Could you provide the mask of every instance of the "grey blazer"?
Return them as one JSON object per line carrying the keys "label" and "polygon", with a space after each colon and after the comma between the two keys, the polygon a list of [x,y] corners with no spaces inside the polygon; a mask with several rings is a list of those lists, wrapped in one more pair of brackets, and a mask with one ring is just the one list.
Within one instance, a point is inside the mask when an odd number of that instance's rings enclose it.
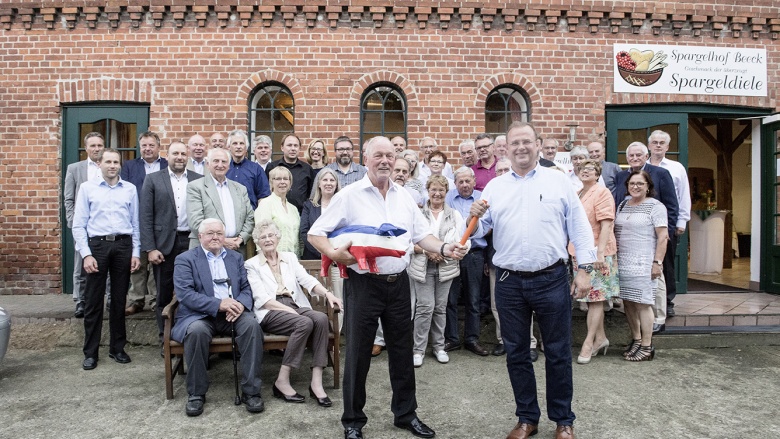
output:
{"label": "grey blazer", "polygon": [[606,187],[611,191],[614,198],[615,192],[615,180],[617,175],[621,170],[620,166],[615,163],[610,162],[606,161],[601,162],[602,167],[602,171],[601,176],[604,182]]}
{"label": "grey blazer", "polygon": [[63,192],[65,214],[68,228],[72,228],[72,222],[74,214],[76,199],[80,185],[88,180],[88,164],[86,159],[75,163],[68,165],[65,178]]}
{"label": "grey blazer", "polygon": [[[198,236],[198,229],[202,221],[207,218],[217,218],[224,222],[223,208],[212,177],[205,177],[189,183],[187,189],[187,214],[190,227],[190,249],[199,245]],[[245,186],[232,180],[227,180],[229,189],[233,200],[236,223],[237,235],[241,237],[244,245],[250,241],[254,226],[254,215]]]}
{"label": "grey blazer", "polygon": [[[173,190],[169,174],[169,167],[147,175],[143,182],[140,211],[141,247],[142,252],[148,252],[152,250],[158,250],[164,255],[168,255],[173,249],[175,243],[178,220]],[[190,183],[204,176],[193,171],[187,171],[187,178]]]}

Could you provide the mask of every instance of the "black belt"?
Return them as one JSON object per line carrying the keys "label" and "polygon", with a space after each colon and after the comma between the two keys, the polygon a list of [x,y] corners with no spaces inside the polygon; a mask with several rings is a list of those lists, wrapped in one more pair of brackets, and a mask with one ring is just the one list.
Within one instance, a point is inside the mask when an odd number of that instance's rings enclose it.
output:
{"label": "black belt", "polygon": [[562,258],[551,265],[545,268],[541,269],[537,271],[519,271],[503,269],[511,274],[519,276],[525,278],[530,278],[549,273],[561,266],[565,265],[565,262]]}
{"label": "black belt", "polygon": [[179,231],[177,230],[176,234],[180,236],[189,236],[191,232],[189,231]]}
{"label": "black belt", "polygon": [[476,252],[483,252],[484,250],[484,248],[473,248],[473,247],[468,251],[468,255],[469,254]]}
{"label": "black belt", "polygon": [[365,275],[369,276],[369,277],[381,280],[389,283],[393,283],[397,281],[401,276],[401,273],[392,274],[388,274],[390,275],[385,274],[365,273]]}
{"label": "black belt", "polygon": [[104,236],[94,236],[89,238],[89,240],[94,241],[117,241],[130,238],[133,236],[131,235],[106,235]]}

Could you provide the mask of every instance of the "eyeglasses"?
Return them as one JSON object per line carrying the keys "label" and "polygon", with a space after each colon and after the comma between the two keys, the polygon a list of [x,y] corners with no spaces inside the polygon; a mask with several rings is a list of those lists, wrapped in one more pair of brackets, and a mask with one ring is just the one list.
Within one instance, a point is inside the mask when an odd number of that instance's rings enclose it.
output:
{"label": "eyeglasses", "polygon": [[446,162],[439,160],[431,160],[430,159],[429,164],[443,164]]}
{"label": "eyeglasses", "polygon": [[494,144],[492,143],[488,144],[474,147],[476,148],[474,149],[478,151],[483,151],[487,149]]}
{"label": "eyeglasses", "polygon": [[208,232],[201,233],[208,238],[212,238],[216,236],[217,237],[221,237],[225,236],[225,233],[220,231],[221,232],[212,231],[210,231]]}
{"label": "eyeglasses", "polygon": [[261,242],[266,240],[273,239],[277,238],[277,235],[273,233],[269,233],[258,237],[257,240]]}
{"label": "eyeglasses", "polygon": [[336,148],[335,150],[337,153],[350,152],[352,151],[352,148]]}
{"label": "eyeglasses", "polygon": [[647,183],[641,182],[632,182],[628,183],[629,188],[630,187],[643,187],[647,185]]}

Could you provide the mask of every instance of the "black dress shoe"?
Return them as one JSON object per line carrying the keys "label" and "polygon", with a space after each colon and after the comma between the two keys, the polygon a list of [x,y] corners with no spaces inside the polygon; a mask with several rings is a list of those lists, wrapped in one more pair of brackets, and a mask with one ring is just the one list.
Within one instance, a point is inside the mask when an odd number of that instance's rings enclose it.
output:
{"label": "black dress shoe", "polygon": [[310,385],[309,389],[311,397],[316,399],[316,400],[318,404],[319,405],[323,407],[330,407],[332,406],[332,402],[328,396],[327,395],[323,398],[321,398],[317,397]]}
{"label": "black dress shoe", "polygon": [[445,353],[446,352],[448,352],[461,349],[461,344],[458,342],[446,342],[444,346]]}
{"label": "black dress shoe", "polygon": [[344,438],[347,439],[363,439],[363,436],[361,428],[350,427],[346,427],[344,431]]}
{"label": "black dress shoe", "polygon": [[242,392],[241,402],[246,405],[247,411],[251,413],[260,413],[264,411],[264,402],[262,399],[261,395],[249,395]]}
{"label": "black dress shoe", "polygon": [[665,331],[665,324],[655,324],[654,322],[652,333],[655,334]]}
{"label": "black dress shoe", "polygon": [[305,401],[305,397],[296,392],[295,394],[289,396],[284,394],[277,388],[274,383],[272,390],[273,396],[282,399],[286,402],[291,403],[302,403]]}
{"label": "black dress shoe", "polygon": [[485,356],[489,355],[489,352],[477,342],[473,343],[465,343],[465,349],[480,356]]}
{"label": "black dress shoe", "polygon": [[84,318],[85,313],[84,306],[84,302],[77,302],[74,314],[75,319],[76,318]]}
{"label": "black dress shoe", "polygon": [[530,357],[532,362],[536,362],[538,359],[538,352],[535,348],[531,348],[530,351]]}
{"label": "black dress shoe", "polygon": [[408,423],[395,422],[394,425],[399,428],[405,429],[411,432],[415,436],[425,438],[433,438],[436,432],[419,420],[419,418],[415,418]]}
{"label": "black dress shoe", "polygon": [[497,356],[501,356],[505,355],[505,348],[503,344],[504,343],[498,343],[494,348],[492,352],[492,355]]}
{"label": "black dress shoe", "polygon": [[185,406],[185,412],[187,416],[193,417],[201,415],[203,411],[205,400],[205,395],[203,396],[190,395],[187,402]]}
{"label": "black dress shoe", "polygon": [[84,359],[82,366],[84,370],[91,370],[96,368],[98,362],[98,358],[89,357]]}
{"label": "black dress shoe", "polygon": [[666,316],[669,317],[673,317],[677,314],[676,313],[673,306],[671,306],[667,305],[667,309]]}
{"label": "black dress shoe", "polygon": [[118,363],[122,364],[126,364],[131,362],[131,359],[128,354],[127,354],[123,351],[115,354],[109,353],[109,357]]}

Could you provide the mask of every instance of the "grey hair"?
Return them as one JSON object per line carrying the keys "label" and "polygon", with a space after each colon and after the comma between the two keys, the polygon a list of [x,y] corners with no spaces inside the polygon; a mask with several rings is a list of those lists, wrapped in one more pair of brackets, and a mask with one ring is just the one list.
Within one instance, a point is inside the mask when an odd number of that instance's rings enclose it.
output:
{"label": "grey hair", "polygon": [[383,141],[387,141],[391,146],[392,148],[392,142],[387,137],[383,136],[378,136],[371,138],[365,145],[365,154],[366,156],[370,156],[373,151],[373,149],[378,142]]}
{"label": "grey hair", "polygon": [[230,155],[227,150],[220,148],[210,148],[207,154],[207,159],[211,162],[214,158],[214,154],[224,153],[227,157],[228,160],[230,160]]}
{"label": "grey hair", "polygon": [[571,149],[570,153],[570,157],[575,156],[584,156],[585,158],[589,158],[589,154],[586,148],[581,146],[578,146]]}
{"label": "grey hair", "polygon": [[496,135],[494,142],[498,142],[500,140],[506,141],[506,136],[504,135],[498,135],[497,137]]}
{"label": "grey hair", "polygon": [[266,135],[259,135],[254,138],[254,143],[255,145],[261,143],[268,144],[266,145],[273,146],[272,141],[270,137]]}
{"label": "grey hair", "polygon": [[553,142],[556,148],[558,148],[560,145],[559,141],[557,139],[553,138],[549,137],[551,138],[547,138],[543,139],[542,144],[544,144],[544,142],[551,141]]}
{"label": "grey hair", "polygon": [[652,132],[648,138],[648,143],[650,143],[650,139],[654,137],[659,137],[665,139],[667,144],[671,142],[671,137],[667,132],[660,130],[656,130]]}
{"label": "grey hair", "polygon": [[[410,149],[406,149],[401,153],[401,157],[405,158],[408,162],[407,155],[413,155],[417,160],[415,166],[410,171],[410,178],[417,178],[419,175],[419,161],[420,161],[418,152],[414,150]],[[410,163],[410,168],[411,168],[411,161]]]}
{"label": "grey hair", "polygon": [[627,157],[629,153],[629,149],[633,147],[640,147],[646,157],[649,153],[649,151],[647,147],[644,143],[637,141],[630,143],[626,149],[626,155]]}
{"label": "grey hair", "polygon": [[473,148],[475,147],[475,142],[472,140],[465,140],[459,144],[459,152],[461,152],[463,147],[465,146],[469,146]]}
{"label": "grey hair", "polygon": [[313,189],[310,198],[310,200],[315,207],[320,206],[320,202],[322,197],[321,191],[319,185],[322,179],[326,175],[331,175],[336,181],[336,188],[334,194],[338,192],[341,188],[341,184],[337,174],[333,169],[327,167],[323,167],[318,173],[315,178],[313,185]]}
{"label": "grey hair", "polygon": [[241,129],[236,129],[229,132],[226,141],[226,145],[230,145],[230,139],[233,137],[243,137],[245,145],[246,145],[248,149],[250,147],[248,139],[248,137],[245,131]]}
{"label": "grey hair", "polygon": [[252,238],[255,243],[259,248],[259,239],[262,232],[267,229],[271,231],[275,235],[279,238],[281,238],[281,232],[277,225],[270,219],[266,219],[259,222],[255,227],[252,233]]}
{"label": "grey hair", "polygon": [[454,179],[457,180],[459,175],[465,173],[469,175],[470,177],[474,178],[475,176],[474,172],[471,168],[466,166],[463,166],[459,168],[454,172]]}
{"label": "grey hair", "polygon": [[224,224],[221,220],[217,218],[205,218],[201,223],[198,228],[198,232],[199,234],[204,233],[206,227],[212,224],[219,224],[223,230],[224,232],[225,228]]}

